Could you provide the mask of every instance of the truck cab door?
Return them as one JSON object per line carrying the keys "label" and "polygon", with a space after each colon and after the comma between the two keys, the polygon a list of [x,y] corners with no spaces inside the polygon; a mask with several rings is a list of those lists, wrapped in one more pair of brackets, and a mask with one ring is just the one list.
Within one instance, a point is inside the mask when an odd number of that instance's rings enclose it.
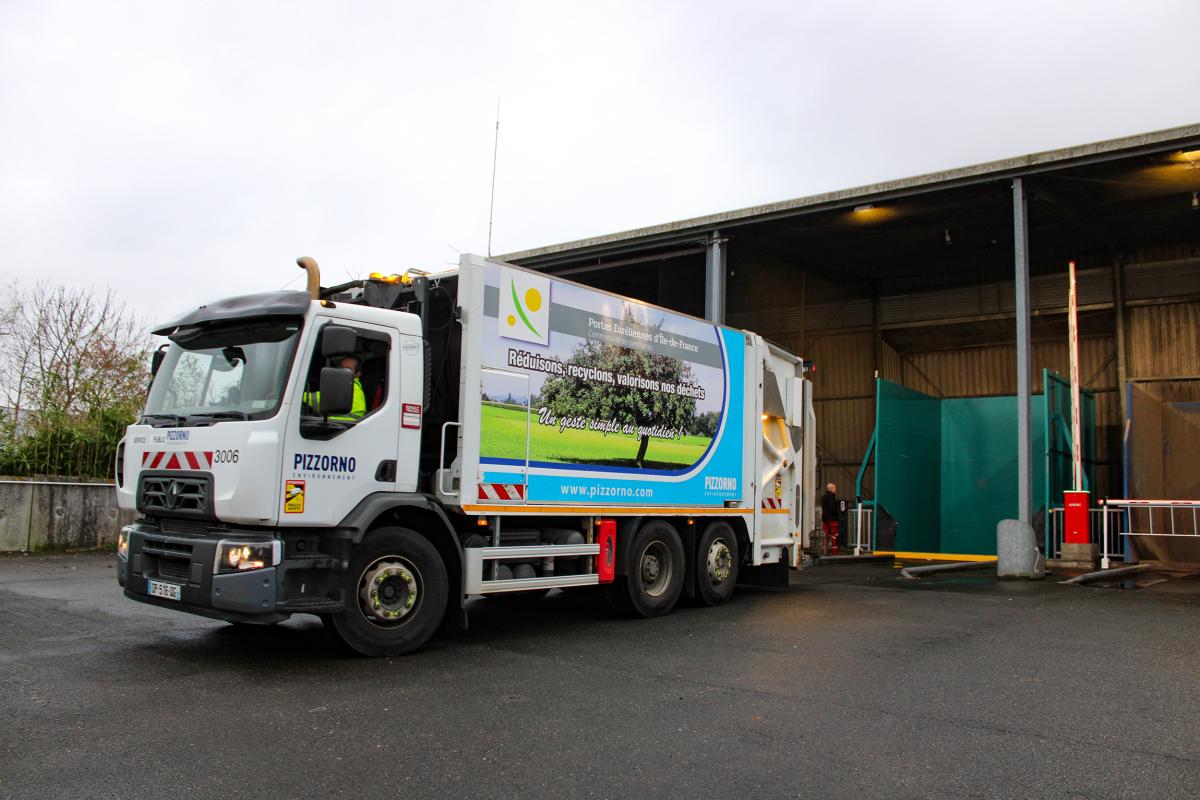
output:
{"label": "truck cab door", "polygon": [[[329,526],[339,524],[361,500],[374,492],[396,490],[398,445],[400,430],[400,344],[398,331],[386,327],[321,315],[314,319],[302,351],[300,379],[291,391],[283,454],[279,525]],[[319,378],[322,367],[339,366],[350,354],[360,360],[355,390],[357,411],[327,427],[315,410],[319,402]],[[353,353],[326,357],[322,352],[322,331],[330,324],[355,330]]]}

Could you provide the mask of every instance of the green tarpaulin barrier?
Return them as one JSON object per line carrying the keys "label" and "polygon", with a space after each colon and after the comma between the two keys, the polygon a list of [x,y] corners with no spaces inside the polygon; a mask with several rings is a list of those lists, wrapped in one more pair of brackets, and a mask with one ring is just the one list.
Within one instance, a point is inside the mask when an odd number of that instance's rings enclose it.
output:
{"label": "green tarpaulin barrier", "polygon": [[[899,551],[995,555],[995,525],[1004,518],[1017,518],[1017,403],[1015,396],[939,399],[881,379],[877,381],[875,471],[875,499],[897,522],[895,549]],[[1070,386],[1060,377],[1047,371],[1043,375],[1046,392],[1032,397],[1031,410],[1034,507],[1062,507],[1062,489],[1070,484]],[[1085,469],[1089,479],[1094,476],[1094,398],[1090,392],[1082,392],[1081,400]]]}

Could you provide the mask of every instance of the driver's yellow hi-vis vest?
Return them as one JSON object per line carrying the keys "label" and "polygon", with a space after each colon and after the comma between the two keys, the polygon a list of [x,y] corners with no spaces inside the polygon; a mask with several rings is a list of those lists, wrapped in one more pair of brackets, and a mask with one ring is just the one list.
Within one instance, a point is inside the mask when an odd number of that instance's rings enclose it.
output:
{"label": "driver's yellow hi-vis vest", "polygon": [[[365,394],[359,379],[355,377],[352,388],[352,406],[350,412],[346,415],[331,415],[328,419],[336,421],[359,421],[366,413]],[[320,401],[320,391],[314,392],[305,392],[303,398],[305,403],[319,413]]]}

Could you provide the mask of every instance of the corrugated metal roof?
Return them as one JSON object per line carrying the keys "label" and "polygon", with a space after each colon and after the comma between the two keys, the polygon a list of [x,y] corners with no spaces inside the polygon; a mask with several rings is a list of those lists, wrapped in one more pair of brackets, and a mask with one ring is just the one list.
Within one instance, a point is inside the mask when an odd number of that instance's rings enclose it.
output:
{"label": "corrugated metal roof", "polygon": [[755,206],[505,254],[499,259],[517,263],[537,263],[559,255],[579,255],[583,251],[612,249],[638,241],[642,244],[662,240],[672,240],[710,230],[833,207],[845,206],[894,196],[915,194],[952,187],[1047,171],[1052,169],[1129,156],[1141,151],[1152,152],[1179,147],[1200,146],[1200,123],[1184,126],[948,170]]}

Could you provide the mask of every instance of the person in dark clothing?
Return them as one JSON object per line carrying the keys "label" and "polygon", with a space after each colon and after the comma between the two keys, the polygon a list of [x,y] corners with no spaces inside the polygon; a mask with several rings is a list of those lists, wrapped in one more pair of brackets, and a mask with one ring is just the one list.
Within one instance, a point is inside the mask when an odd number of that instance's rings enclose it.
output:
{"label": "person in dark clothing", "polygon": [[829,544],[829,553],[835,556],[838,552],[839,520],[840,508],[836,492],[836,487],[835,483],[828,483],[824,494],[821,499],[822,525],[826,540]]}

